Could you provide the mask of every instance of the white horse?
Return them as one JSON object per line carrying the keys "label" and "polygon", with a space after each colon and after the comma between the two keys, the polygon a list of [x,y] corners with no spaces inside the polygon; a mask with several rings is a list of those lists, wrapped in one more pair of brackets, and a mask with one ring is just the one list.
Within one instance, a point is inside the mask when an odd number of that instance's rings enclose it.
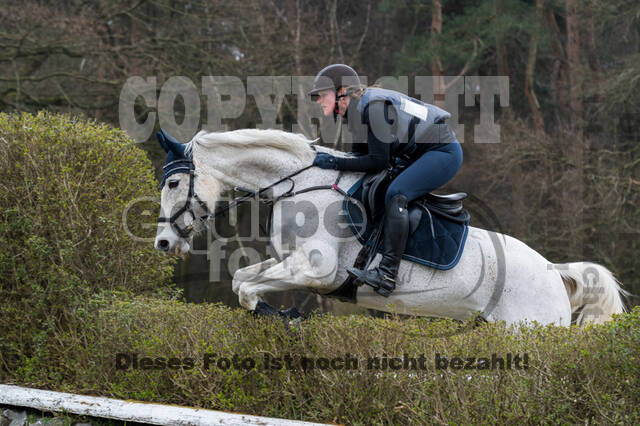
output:
{"label": "white horse", "polygon": [[[470,226],[466,244],[457,265],[449,270],[438,270],[403,260],[399,269],[397,289],[386,299],[367,286],[358,287],[357,304],[371,309],[414,315],[466,319],[480,311],[486,321],[505,321],[509,324],[535,321],[542,324],[570,325],[572,313],[582,308],[577,323],[602,323],[611,319],[612,314],[626,311],[620,294],[626,294],[610,271],[598,264],[587,262],[553,264],[522,242],[509,236]],[[174,140],[160,141],[166,151],[187,162],[192,159],[195,168],[190,176],[188,167],[168,177],[161,193],[161,214],[155,242],[156,249],[171,253],[188,253],[194,233],[205,230],[208,214],[213,211],[224,192],[238,186],[259,190],[312,164],[316,151],[304,136],[276,130],[245,129],[229,132],[213,133],[199,132],[189,143],[181,144]],[[334,232],[341,212],[335,208],[345,198],[338,191],[318,190],[299,194],[274,203],[271,243],[281,261],[271,258],[235,271],[232,285],[241,305],[248,310],[259,310],[267,306],[260,297],[266,293],[302,289],[324,294],[334,291],[348,276],[345,268],[352,266],[361,246],[355,237]],[[293,181],[297,190],[334,182],[340,172],[311,167],[272,187],[274,197],[289,191]],[[346,191],[361,177],[362,173],[343,172],[338,188]],[[341,157],[349,154],[318,146],[317,150]],[[377,254],[372,266],[381,258]]]}

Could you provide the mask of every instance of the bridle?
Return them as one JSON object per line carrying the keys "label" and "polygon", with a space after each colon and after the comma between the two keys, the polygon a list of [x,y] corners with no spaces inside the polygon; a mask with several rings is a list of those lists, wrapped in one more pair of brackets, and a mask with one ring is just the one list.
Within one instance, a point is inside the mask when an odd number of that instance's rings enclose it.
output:
{"label": "bridle", "polygon": [[[210,211],[204,201],[200,199],[194,190],[195,166],[192,160],[188,159],[179,159],[166,164],[163,168],[166,169],[171,166],[180,165],[179,167],[173,169],[173,171],[180,170],[188,171],[189,175],[189,188],[187,198],[183,206],[170,217],[159,217],[157,222],[162,223],[168,222],[180,237],[187,239],[193,231],[193,225],[196,219],[196,215],[191,207],[192,200],[195,200],[200,206],[208,214],[203,217],[208,217]],[[184,213],[189,213],[192,217],[192,223],[186,227],[182,228],[176,221]]]}
{"label": "bridle", "polygon": [[[337,186],[343,173],[339,173],[337,178],[332,185],[320,185],[302,189],[298,191],[294,191],[295,183],[291,178],[313,167],[313,165],[306,166],[290,174],[267,186],[255,191],[237,186],[233,189],[247,193],[248,194],[234,199],[234,201],[223,207],[216,209],[212,212],[203,200],[198,197],[194,190],[195,166],[192,160],[183,158],[166,164],[163,168],[164,170],[173,165],[172,172],[180,171],[189,172],[189,188],[187,198],[182,207],[169,217],[158,217],[158,223],[169,223],[179,236],[186,239],[192,234],[197,216],[192,208],[192,200],[196,201],[206,214],[199,216],[200,220],[208,221],[224,213],[234,207],[256,197],[260,200],[275,204],[279,200],[312,191],[329,189],[334,190],[346,197],[352,198],[350,195]],[[286,181],[291,181],[291,187],[284,193],[274,198],[264,197],[264,192]],[[177,223],[177,219],[184,213],[190,214],[193,220],[191,224],[183,228]],[[311,145],[312,148],[315,152],[315,146]]]}

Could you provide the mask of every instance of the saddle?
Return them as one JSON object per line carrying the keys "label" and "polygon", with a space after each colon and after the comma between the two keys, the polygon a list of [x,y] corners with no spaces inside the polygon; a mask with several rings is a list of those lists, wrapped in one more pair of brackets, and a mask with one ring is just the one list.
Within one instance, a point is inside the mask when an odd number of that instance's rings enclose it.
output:
{"label": "saddle", "polygon": [[[408,207],[410,222],[410,234],[414,233],[422,217],[423,213],[433,214],[437,214],[447,219],[457,223],[464,223],[469,221],[469,213],[463,209],[463,200],[468,196],[463,192],[441,195],[430,193],[409,203]],[[386,191],[393,178],[392,173],[389,168],[377,173],[368,175],[363,179],[361,201],[364,205],[367,217],[374,224],[379,222],[385,210],[384,201]]]}
{"label": "saddle", "polygon": [[[468,194],[460,193],[441,195],[430,193],[409,203],[408,207],[410,224],[410,234],[403,258],[423,265],[446,270],[455,266],[464,247],[470,215],[463,207],[462,203]],[[351,229],[358,237],[362,247],[354,263],[356,269],[367,269],[378,251],[383,229],[384,196],[393,176],[393,171],[388,169],[377,173],[366,175],[348,191],[364,208],[364,212],[358,208],[354,209],[354,214],[367,215],[368,223],[365,228],[355,226]],[[357,286],[353,276],[349,276],[338,288],[325,295],[342,301],[352,303],[356,303]],[[355,224],[349,213],[349,203],[345,202],[343,206],[349,222]]]}

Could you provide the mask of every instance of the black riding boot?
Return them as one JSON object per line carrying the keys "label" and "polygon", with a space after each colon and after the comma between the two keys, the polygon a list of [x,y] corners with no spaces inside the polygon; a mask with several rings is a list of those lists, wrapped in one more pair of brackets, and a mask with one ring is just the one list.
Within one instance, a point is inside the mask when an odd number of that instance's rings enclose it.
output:
{"label": "black riding boot", "polygon": [[401,258],[406,246],[410,226],[407,205],[407,199],[403,194],[398,194],[391,198],[387,204],[385,211],[385,215],[383,229],[383,239],[382,258],[378,266],[371,270],[364,271],[353,268],[348,268],[348,272],[354,275],[360,280],[373,287],[377,293],[387,298],[396,286],[396,278]]}

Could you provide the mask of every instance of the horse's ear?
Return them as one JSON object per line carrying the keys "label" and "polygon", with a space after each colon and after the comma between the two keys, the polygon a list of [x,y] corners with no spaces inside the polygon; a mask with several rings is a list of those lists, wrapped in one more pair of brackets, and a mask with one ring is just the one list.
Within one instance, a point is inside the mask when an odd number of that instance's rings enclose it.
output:
{"label": "horse's ear", "polygon": [[184,157],[185,146],[178,141],[172,136],[162,129],[161,129],[156,135],[159,142],[166,152],[172,151],[176,156],[180,158]]}
{"label": "horse's ear", "polygon": [[162,130],[156,133],[156,137],[158,141],[161,146],[167,153],[169,152],[169,148],[166,141],[165,137],[162,131]]}

